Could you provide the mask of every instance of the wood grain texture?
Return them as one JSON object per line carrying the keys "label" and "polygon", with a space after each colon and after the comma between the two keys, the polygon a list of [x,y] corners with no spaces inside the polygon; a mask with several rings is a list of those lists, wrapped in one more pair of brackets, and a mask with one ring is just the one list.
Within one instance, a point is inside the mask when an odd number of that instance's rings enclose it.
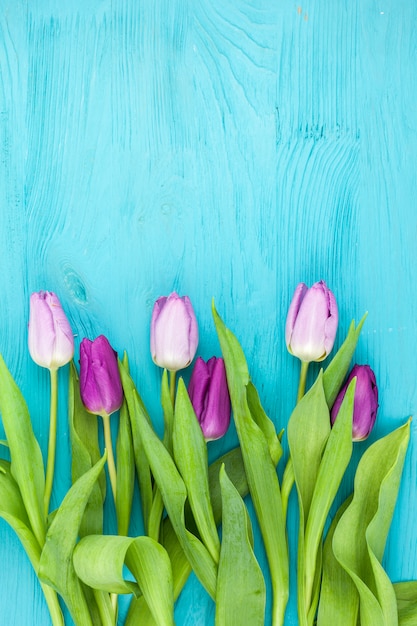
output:
{"label": "wood grain texture", "polygon": [[[44,288],[59,294],[78,341],[105,333],[119,353],[128,350],[134,378],[159,427],[159,374],[149,357],[149,320],[154,299],[173,290],[192,297],[202,335],[198,354],[206,358],[219,353],[209,307],[213,295],[224,319],[240,338],[265,406],[279,429],[285,426],[295,399],[298,365],[285,351],[284,321],[295,284],[324,278],[337,296],[340,312],[339,344],[351,320],[370,312],[357,350],[357,361],[373,366],[380,387],[380,410],[374,439],[402,423],[417,410],[417,290],[415,248],[417,225],[415,164],[417,159],[416,4],[407,0],[353,0],[293,2],[285,0],[49,0],[0,0],[0,241],[2,276],[0,287],[0,350],[24,393],[44,452],[47,444],[48,376],[31,362],[26,345],[29,294]],[[47,625],[49,619],[37,581],[11,530],[0,522],[0,623],[9,626]],[[393,580],[417,579],[417,545],[416,426],[414,422],[401,490],[384,562]],[[213,623],[213,604],[192,576],[175,610],[178,625],[199,626]],[[58,465],[53,502],[58,504],[69,484],[68,429],[63,405],[59,417]],[[235,442],[233,427],[225,441],[210,444],[213,458]],[[293,593],[285,625],[298,624]],[[296,536],[295,502],[290,510],[290,544]],[[258,534],[255,543],[262,566],[266,564]],[[342,487],[347,493],[352,483],[352,472]],[[66,380],[63,372],[60,388],[64,399]]]}

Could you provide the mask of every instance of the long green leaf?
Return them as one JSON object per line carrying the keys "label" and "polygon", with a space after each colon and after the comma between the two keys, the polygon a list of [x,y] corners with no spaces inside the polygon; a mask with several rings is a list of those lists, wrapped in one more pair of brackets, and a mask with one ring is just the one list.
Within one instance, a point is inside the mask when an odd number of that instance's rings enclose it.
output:
{"label": "long green leaf", "polygon": [[208,461],[207,446],[202,431],[195,414],[184,383],[182,379],[179,379],[175,408],[175,412],[173,432],[173,447],[174,459],[187,489],[188,498],[198,530],[203,541],[215,562],[218,563],[220,550],[220,543],[215,522],[209,494],[208,467]]}
{"label": "long green leaf", "polygon": [[265,613],[266,592],[265,583],[261,569],[254,554],[251,540],[252,534],[249,517],[242,498],[227,476],[223,465],[220,471],[220,480],[223,508],[222,535],[222,541],[218,575],[216,601],[216,626],[245,626],[249,624],[253,626],[263,626]]}
{"label": "long green leaf", "polygon": [[40,547],[44,545],[46,529],[46,521],[43,511],[43,501],[45,486],[44,466],[40,448],[34,434],[26,402],[0,354],[0,411],[11,457],[11,472],[18,485],[26,511],[30,521],[31,527]]}
{"label": "long green leaf", "polygon": [[352,454],[352,421],[356,378],[350,384],[347,390],[334,425],[329,435],[319,468],[306,524],[305,537],[305,566],[306,588],[306,607],[310,607],[314,581],[316,577],[316,564],[317,556],[322,540],[323,532],[329,511],[336,495]]}
{"label": "long green leaf", "polygon": [[415,626],[417,623],[417,581],[405,581],[403,582],[398,582],[393,584],[394,590],[396,596],[398,612],[398,620],[399,626]]}
{"label": "long green leaf", "polygon": [[85,474],[77,480],[67,493],[56,513],[47,534],[47,539],[41,555],[39,570],[39,577],[61,594],[65,601],[75,623],[89,626],[93,623],[82,585],[75,573],[72,560],[72,555],[77,541],[79,530],[83,515],[93,487],[103,469],[106,458],[106,453],[102,458]]}
{"label": "long green leaf", "polygon": [[118,535],[128,535],[132,508],[134,487],[135,467],[133,444],[131,428],[127,404],[125,399],[120,410],[119,421],[119,427],[117,441],[117,478],[116,507],[118,530]]}
{"label": "long green leaf", "polygon": [[338,523],[341,517],[351,502],[352,498],[351,495],[339,508],[328,531],[324,545],[323,554],[323,572],[319,605],[317,620],[317,626],[357,626],[358,621],[359,599],[359,594],[352,580],[336,559],[334,555],[332,545],[334,533]]}
{"label": "long green leaf", "polygon": [[409,438],[409,421],[406,424],[376,442],[367,449],[359,463],[355,478],[354,495],[352,502],[341,518],[336,528],[333,539],[333,551],[338,561],[351,577],[358,590],[360,598],[360,617],[362,626],[395,626],[398,622],[397,604],[393,587],[381,564],[384,548],[397,497],[405,455]]}
{"label": "long green leaf", "polygon": [[216,585],[217,567],[206,548],[196,536],[189,532],[185,525],[184,508],[187,497],[187,489],[169,452],[152,428],[134,385],[128,382],[129,374],[121,367],[123,387],[129,390],[129,395],[137,399],[130,399],[134,413],[130,412],[134,445],[136,446],[135,439],[139,439],[141,448],[145,453],[154,478],[162,496],[165,506],[181,545],[196,574],[209,594],[214,598]]}
{"label": "long green leaf", "polygon": [[[101,457],[98,436],[98,417],[87,412],[81,400],[78,375],[74,363],[71,363],[70,368],[68,406],[69,424],[72,458],[71,463],[72,483],[74,483],[97,463]],[[105,473],[102,472],[98,480],[93,486],[78,533],[82,537],[89,534],[98,534],[102,532],[103,526],[103,505],[106,493],[106,484]]]}
{"label": "long green leaf", "polygon": [[131,426],[134,455],[140,495],[143,520],[146,533],[148,534],[149,518],[153,500],[153,496],[152,477],[149,462],[142,443],[140,429],[137,427],[138,421],[135,416],[140,415],[150,423],[150,419],[143,402],[130,375],[126,365],[119,361],[119,369],[124,393],[128,409]]}
{"label": "long green leaf", "polygon": [[240,444],[249,489],[259,523],[270,569],[273,592],[272,620],[274,625],[283,624],[289,589],[288,554],[285,527],[280,489],[275,466],[271,458],[270,449],[267,438],[251,415],[247,399],[247,387],[249,383],[249,372],[241,346],[231,331],[224,325],[213,304],[212,308],[213,316],[226,368],[226,372],[236,428]]}
{"label": "long green leaf", "polygon": [[[10,469],[10,463],[0,459],[0,467],[3,471],[0,474],[0,515],[13,529],[18,537],[36,573],[38,573],[41,551],[39,544],[30,527],[30,524],[18,486],[11,474]],[[64,620],[56,592],[51,588],[41,582],[41,587],[43,591],[54,626],[64,626]]]}
{"label": "long green leaf", "polygon": [[325,370],[323,377],[323,385],[326,398],[329,408],[333,406],[343,382],[348,372],[349,368],[362,328],[367,316],[365,313],[356,328],[354,320],[351,323],[345,340]]}

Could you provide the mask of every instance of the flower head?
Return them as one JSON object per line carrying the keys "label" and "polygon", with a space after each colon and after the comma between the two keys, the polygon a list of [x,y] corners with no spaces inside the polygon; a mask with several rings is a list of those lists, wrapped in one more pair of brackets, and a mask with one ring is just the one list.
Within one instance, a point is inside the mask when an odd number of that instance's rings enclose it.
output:
{"label": "flower head", "polygon": [[354,399],[353,422],[352,437],[353,441],[360,441],[366,439],[372,431],[376,418],[378,406],[378,390],[374,373],[369,365],[355,365],[352,369],[344,385],[338,395],[331,411],[331,423],[333,424],[337,416],[348,386],[352,379],[356,376],[356,383]]}
{"label": "flower head", "polygon": [[54,292],[41,291],[32,294],[30,298],[30,308],[28,342],[29,351],[32,358],[38,365],[50,369],[56,369],[68,363],[74,355],[74,342],[72,330],[58,298]]}
{"label": "flower head", "polygon": [[174,292],[167,297],[159,297],[154,305],[151,322],[151,334],[150,343],[152,358],[157,365],[171,371],[177,371],[188,366],[194,358],[198,343],[198,327],[194,311],[188,296],[180,297]]}
{"label": "flower head", "polygon": [[188,390],[191,401],[205,438],[207,441],[221,438],[226,432],[230,422],[231,406],[226,376],[224,361],[222,358],[213,357],[206,362],[198,356],[190,380]]}
{"label": "flower head", "polygon": [[105,336],[101,335],[93,341],[84,338],[80,345],[80,392],[83,403],[88,412],[98,415],[105,413],[109,415],[116,411],[121,407],[123,399],[123,391],[118,367],[117,354],[113,349]]}
{"label": "flower head", "polygon": [[319,281],[309,288],[302,282],[296,288],[288,313],[285,330],[286,344],[289,352],[304,362],[319,361],[324,360],[333,348],[338,324],[338,309],[334,295],[328,288],[324,281]]}

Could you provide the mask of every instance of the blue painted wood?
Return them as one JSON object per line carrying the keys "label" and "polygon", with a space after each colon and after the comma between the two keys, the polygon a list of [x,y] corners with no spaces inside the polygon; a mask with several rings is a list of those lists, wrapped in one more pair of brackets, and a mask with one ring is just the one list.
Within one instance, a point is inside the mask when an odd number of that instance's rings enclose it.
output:
{"label": "blue painted wood", "polygon": [[[206,358],[219,352],[209,308],[213,295],[225,321],[239,336],[264,404],[279,430],[285,426],[295,399],[298,365],[285,350],[283,326],[294,285],[324,278],[337,296],[340,310],[339,344],[351,319],[370,311],[357,351],[357,362],[367,362],[375,369],[380,391],[380,412],[372,440],[403,423],[416,410],[417,296],[415,249],[417,226],[415,165],[417,157],[416,4],[405,0],[354,0],[294,2],[270,0],[66,0],[0,0],[0,232],[2,275],[0,286],[1,351],[28,401],[35,430],[45,454],[48,416],[48,376],[31,362],[26,346],[29,294],[42,288],[58,292],[78,340],[105,333],[118,351],[128,350],[134,377],[158,427],[162,424],[158,400],[160,374],[149,357],[149,319],[154,299],[173,290],[192,297],[201,332],[199,354]],[[0,522],[0,624],[20,626],[48,624],[48,616],[37,580],[13,533]],[[384,563],[393,580],[417,579],[416,427],[414,423],[403,481]],[[192,576],[175,609],[178,625],[213,624],[213,604]],[[69,448],[65,409],[61,405],[54,504],[58,505],[69,484]],[[210,444],[213,458],[235,442],[233,429],[224,442]],[[294,546],[297,522],[294,501],[290,509],[290,544]],[[298,624],[293,593],[285,624]],[[258,534],[256,551],[266,571]],[[61,398],[65,397],[66,373],[61,376]],[[346,494],[352,483],[352,471],[343,485]],[[356,459],[366,444],[358,444]]]}

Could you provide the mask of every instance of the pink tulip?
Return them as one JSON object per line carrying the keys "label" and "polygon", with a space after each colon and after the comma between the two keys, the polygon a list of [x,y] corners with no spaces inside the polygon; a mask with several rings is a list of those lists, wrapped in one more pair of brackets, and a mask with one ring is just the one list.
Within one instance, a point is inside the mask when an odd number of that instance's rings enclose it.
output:
{"label": "pink tulip", "polygon": [[319,281],[309,288],[301,282],[296,289],[288,312],[285,331],[286,343],[289,352],[304,362],[319,361],[324,360],[333,348],[338,324],[338,309],[334,295],[328,288],[324,281]]}
{"label": "pink tulip", "polygon": [[55,370],[69,362],[74,354],[74,342],[72,330],[58,298],[53,292],[41,291],[32,294],[30,298],[30,308],[28,342],[29,351],[32,358],[37,364],[51,370]]}
{"label": "pink tulip", "polygon": [[150,343],[152,358],[157,365],[170,371],[175,372],[188,366],[194,358],[198,344],[198,328],[196,318],[190,300],[187,296],[181,297],[174,292],[167,297],[159,297],[155,303],[152,314]]}

